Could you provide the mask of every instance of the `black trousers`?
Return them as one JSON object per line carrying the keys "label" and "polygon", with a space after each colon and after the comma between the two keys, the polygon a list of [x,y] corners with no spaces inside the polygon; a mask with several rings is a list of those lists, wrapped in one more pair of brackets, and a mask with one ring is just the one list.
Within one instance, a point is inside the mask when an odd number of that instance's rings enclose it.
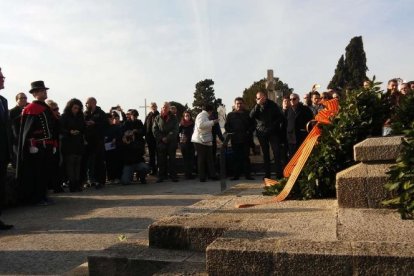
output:
{"label": "black trousers", "polygon": [[25,153],[22,162],[22,168],[19,186],[19,194],[22,196],[23,202],[30,203],[36,203],[42,200],[47,200],[47,194],[48,186],[52,186],[55,180],[55,174],[58,170],[58,164],[54,161],[55,157],[53,153],[53,148],[49,146],[44,147],[39,145],[38,152],[33,154],[29,153]]}
{"label": "black trousers", "polygon": [[265,177],[267,178],[271,178],[271,174],[270,153],[270,147],[272,150],[274,158],[276,177],[279,178],[283,178],[281,159],[280,143],[279,138],[275,135],[271,135],[273,136],[262,136],[258,137],[259,142],[262,150],[265,172]]}
{"label": "black trousers", "polygon": [[87,171],[86,173],[88,180],[97,182],[102,185],[104,185],[106,181],[106,171],[105,158],[105,154],[104,139],[97,141],[92,144],[88,144],[85,159],[85,167]]}
{"label": "black trousers", "polygon": [[213,156],[213,151],[212,146],[203,145],[198,143],[194,143],[196,151],[197,151],[197,156],[198,172],[200,180],[205,180],[207,176],[206,172],[206,168],[210,178],[216,177],[216,175]]}
{"label": "black trousers", "polygon": [[0,216],[1,214],[2,208],[4,207],[5,197],[5,190],[7,171],[7,167],[8,163],[6,161],[2,161],[1,159],[0,164]]}
{"label": "black trousers", "polygon": [[112,149],[114,150],[106,151],[105,153],[106,163],[107,179],[110,180],[120,179],[122,174],[123,164],[122,156],[120,151],[118,150],[120,149]]}
{"label": "black trousers", "polygon": [[156,172],[157,170],[157,162],[156,158],[157,156],[157,150],[156,141],[153,139],[147,139],[147,143],[149,156],[149,164],[152,171],[152,172]]}
{"label": "black trousers", "polygon": [[233,166],[234,172],[234,177],[239,177],[243,172],[246,177],[250,177],[251,175],[251,168],[249,156],[250,152],[250,144],[248,143],[232,143],[233,159],[232,157],[234,168]]}
{"label": "black trousers", "polygon": [[68,154],[63,156],[65,161],[64,161],[66,169],[66,174],[69,180],[71,190],[76,190],[80,188],[81,188],[81,173],[82,155],[78,154]]}
{"label": "black trousers", "polygon": [[191,177],[193,173],[195,157],[195,153],[194,144],[192,143],[187,143],[183,144],[180,144],[180,148],[182,153],[184,164],[184,168],[185,176],[187,177]]}
{"label": "black trousers", "polygon": [[158,177],[164,179],[166,179],[168,175],[167,174],[167,170],[169,174],[169,175],[172,179],[177,177],[176,166],[176,157],[177,143],[171,142],[167,144],[161,143],[160,142],[157,146],[158,166]]}

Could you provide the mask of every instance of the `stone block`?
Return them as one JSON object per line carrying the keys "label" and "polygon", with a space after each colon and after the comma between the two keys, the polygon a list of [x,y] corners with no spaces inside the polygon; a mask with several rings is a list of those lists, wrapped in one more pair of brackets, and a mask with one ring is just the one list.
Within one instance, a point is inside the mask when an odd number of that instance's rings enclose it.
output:
{"label": "stone block", "polygon": [[152,224],[149,228],[149,246],[154,248],[177,249],[184,250],[190,248],[190,242],[188,238],[187,231],[182,225],[172,225]]}
{"label": "stone block", "polygon": [[375,242],[353,242],[351,243],[353,254],[353,260],[354,266],[353,270],[353,275],[414,275],[414,245],[411,243],[397,243]]}
{"label": "stone block", "polygon": [[258,243],[254,241],[243,239],[227,239],[219,238],[208,246],[206,253],[206,261],[207,271],[209,275],[271,275],[273,264],[273,254],[274,248],[278,244],[270,243]]}
{"label": "stone block", "polygon": [[392,136],[390,137],[383,137],[369,138],[355,145],[354,146],[354,160],[362,162],[373,161],[395,161],[400,153],[402,142],[403,136]]}
{"label": "stone block", "polygon": [[382,201],[388,198],[388,193],[384,186],[388,180],[388,175],[385,173],[389,170],[390,164],[372,164],[360,163],[338,173],[336,177],[336,184],[338,204],[340,208],[382,208]]}
{"label": "stone block", "polygon": [[280,242],[278,251],[274,252],[274,264],[273,269],[274,275],[352,275],[352,256],[350,255],[351,247],[348,242],[334,241],[319,241],[297,240],[281,240]]}
{"label": "stone block", "polygon": [[166,267],[172,263],[170,262],[135,259],[131,259],[118,257],[92,256],[88,257],[89,275],[92,276],[97,275],[116,276],[149,275],[153,275],[162,269]]}
{"label": "stone block", "polygon": [[319,241],[272,239],[262,239],[256,240],[219,238],[207,248],[207,270],[210,275],[336,275],[413,275],[414,257],[413,244],[407,243],[358,242],[342,241]]}

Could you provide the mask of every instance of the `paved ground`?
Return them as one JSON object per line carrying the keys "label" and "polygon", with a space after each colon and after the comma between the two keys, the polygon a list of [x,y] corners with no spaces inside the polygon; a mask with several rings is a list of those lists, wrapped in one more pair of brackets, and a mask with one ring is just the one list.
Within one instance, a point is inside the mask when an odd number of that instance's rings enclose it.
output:
{"label": "paved ground", "polygon": [[[68,193],[53,195],[56,204],[48,207],[32,206],[13,208],[5,211],[2,216],[3,221],[16,225],[14,230],[0,233],[0,275],[40,275],[47,275],[62,274],[85,262],[87,257],[119,242],[119,237],[123,235],[127,238],[147,234],[147,227],[156,220],[173,213],[186,206],[220,192],[220,185],[219,181],[202,183],[195,181],[182,181],[177,183],[167,182],[155,184],[152,178],[149,184],[144,185],[118,186],[110,185],[102,190],[90,189],[81,193]],[[228,182],[228,185],[238,184],[235,182]]]}

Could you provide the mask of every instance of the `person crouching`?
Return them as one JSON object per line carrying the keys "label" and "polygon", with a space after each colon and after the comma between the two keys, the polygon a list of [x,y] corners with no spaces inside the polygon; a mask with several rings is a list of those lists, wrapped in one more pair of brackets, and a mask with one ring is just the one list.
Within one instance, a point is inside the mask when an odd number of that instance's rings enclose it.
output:
{"label": "person crouching", "polygon": [[129,130],[124,133],[122,140],[121,149],[123,161],[123,169],[122,173],[121,182],[123,185],[127,185],[131,183],[133,179],[134,172],[137,172],[137,177],[142,185],[146,183],[146,176],[150,169],[148,165],[146,164],[143,156],[145,152],[145,141],[142,139],[137,139],[134,131]]}

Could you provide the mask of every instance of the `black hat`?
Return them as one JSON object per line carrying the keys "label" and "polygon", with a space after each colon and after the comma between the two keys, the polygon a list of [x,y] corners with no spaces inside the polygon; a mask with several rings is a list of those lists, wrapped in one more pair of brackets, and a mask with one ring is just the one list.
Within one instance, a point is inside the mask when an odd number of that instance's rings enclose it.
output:
{"label": "black hat", "polygon": [[37,90],[47,90],[50,88],[45,87],[44,81],[34,81],[36,82],[32,82],[31,85],[32,88],[31,89],[29,92],[32,93],[36,91]]}

